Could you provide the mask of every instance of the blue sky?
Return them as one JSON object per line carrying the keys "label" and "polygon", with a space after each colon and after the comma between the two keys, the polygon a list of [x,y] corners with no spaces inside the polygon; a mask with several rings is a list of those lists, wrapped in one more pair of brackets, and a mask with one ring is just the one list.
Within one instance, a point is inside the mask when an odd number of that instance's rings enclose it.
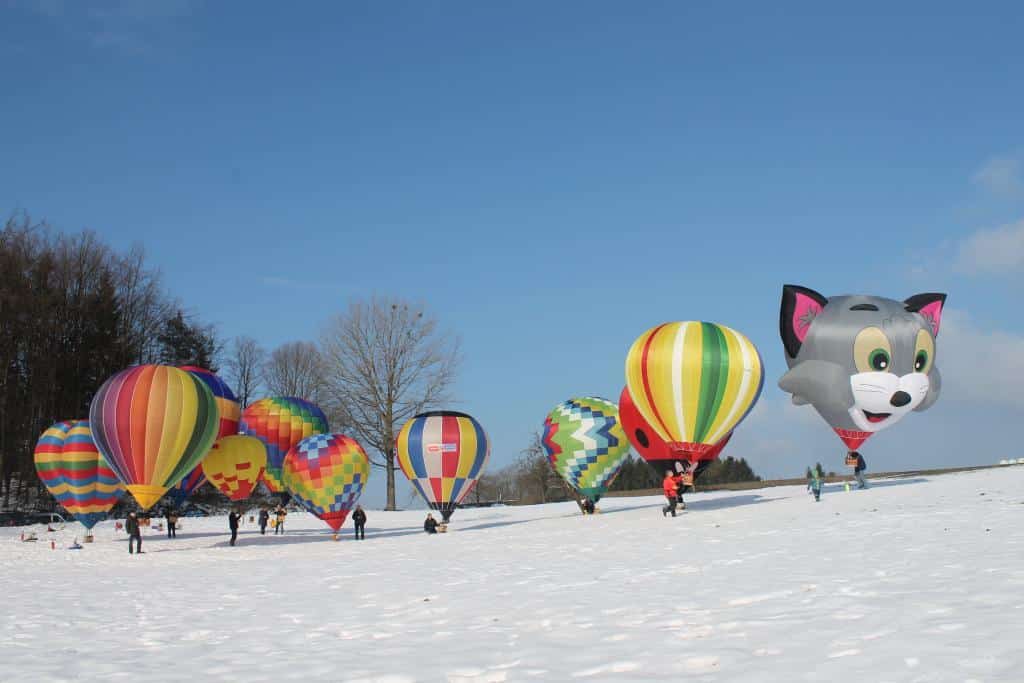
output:
{"label": "blue sky", "polygon": [[[872,470],[983,462],[1024,455],[1013,427],[1024,411],[1024,325],[1019,312],[1024,286],[1024,9],[1016,3],[965,5],[866,3],[839,11],[816,2],[775,7],[760,3],[392,3],[94,2],[7,0],[0,3],[0,151],[0,212],[23,209],[68,231],[89,227],[119,247],[141,242],[176,296],[225,336],[252,335],[269,348],[292,339],[316,339],[327,318],[354,297],[391,294],[423,302],[462,339],[465,361],[457,390],[461,408],[479,417],[492,436],[495,467],[512,462],[554,403],[577,394],[618,396],[627,346],[647,328],[665,320],[707,319],[747,333],[764,356],[768,381],[760,403],[728,449],[767,476],[791,475],[817,459],[840,470],[843,447],[810,408],[791,408],[775,383],[785,369],[777,324],[780,287],[790,281],[830,294],[867,293],[902,298],[923,290],[950,293],[936,358],[947,379],[938,405],[874,437],[864,450]],[[368,502],[380,501],[383,477],[377,477]]]}

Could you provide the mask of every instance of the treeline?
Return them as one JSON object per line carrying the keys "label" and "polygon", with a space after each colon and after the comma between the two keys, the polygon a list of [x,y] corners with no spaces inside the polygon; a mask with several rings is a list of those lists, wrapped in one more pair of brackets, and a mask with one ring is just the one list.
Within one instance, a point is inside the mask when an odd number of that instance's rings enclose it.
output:
{"label": "treeline", "polygon": [[22,214],[8,219],[0,232],[0,483],[3,505],[26,501],[42,490],[35,474],[33,450],[40,433],[57,420],[87,418],[91,397],[109,376],[129,365],[148,362],[201,365],[215,370],[218,343],[212,328],[197,323],[162,286],[159,273],[147,265],[141,247],[119,252],[104,244],[94,233],[60,234]]}

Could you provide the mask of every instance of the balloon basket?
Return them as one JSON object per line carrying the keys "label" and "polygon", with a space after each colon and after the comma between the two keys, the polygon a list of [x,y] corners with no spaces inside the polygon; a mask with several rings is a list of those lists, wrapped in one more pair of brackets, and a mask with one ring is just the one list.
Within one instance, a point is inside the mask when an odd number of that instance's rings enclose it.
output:
{"label": "balloon basket", "polygon": [[340,540],[340,536],[338,533],[334,533],[332,536],[332,537],[334,541],[338,541]]}
{"label": "balloon basket", "polygon": [[442,523],[437,526],[437,532],[440,533],[446,533],[448,528],[447,524]]}
{"label": "balloon basket", "polygon": [[94,535],[91,533],[89,533],[84,536],[84,540],[83,538],[84,543],[93,543],[94,541]]}

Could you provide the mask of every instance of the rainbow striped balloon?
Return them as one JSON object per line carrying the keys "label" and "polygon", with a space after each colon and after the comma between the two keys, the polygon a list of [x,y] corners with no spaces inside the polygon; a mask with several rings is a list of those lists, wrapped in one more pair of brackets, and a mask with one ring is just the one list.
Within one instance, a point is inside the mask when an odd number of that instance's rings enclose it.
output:
{"label": "rainbow striped balloon", "polygon": [[93,440],[88,420],[58,422],[44,432],[38,442],[34,454],[35,466],[40,479],[62,507],[88,529],[106,518],[107,513],[116,503],[124,492],[124,487],[99,453]]}
{"label": "rainbow striped balloon", "polygon": [[192,374],[174,367],[159,365],[142,365],[123,370],[107,380],[93,399],[90,411],[90,420],[96,445],[110,466],[144,510],[151,508],[169,488],[180,482],[204,457],[214,442],[219,426],[219,413],[213,396],[206,384]]}
{"label": "rainbow striped balloon", "polygon": [[258,437],[267,446],[267,463],[263,479],[269,490],[275,493],[285,493],[285,488],[282,479],[282,468],[285,457],[290,449],[303,439],[313,435],[327,433],[329,429],[326,416],[318,406],[301,398],[287,397],[263,398],[248,406],[243,412],[238,433]]}
{"label": "rainbow striped balloon", "polygon": [[472,489],[483,472],[489,457],[489,444],[487,436],[478,421],[466,414],[450,411],[435,411],[417,415],[403,426],[396,440],[399,465],[412,484],[432,509],[438,510],[446,521],[458,505]]}
{"label": "rainbow striped balloon", "polygon": [[635,341],[628,352],[625,365],[626,381],[630,396],[641,415],[675,453],[696,459],[728,435],[755,405],[763,386],[763,367],[760,353],[747,337],[725,326],[712,323],[687,321],[666,323],[650,329]]}
{"label": "rainbow striped balloon", "polygon": [[354,507],[369,477],[370,465],[366,453],[356,440],[341,434],[318,434],[304,439],[291,449],[284,460],[282,471],[283,483],[297,501],[310,512],[328,524],[333,530],[338,531],[349,513]]}
{"label": "rainbow striped balloon", "polygon": [[[217,439],[237,434],[241,411],[241,406],[228,384],[213,372],[197,366],[181,366],[180,369],[188,372],[204,382],[211,391],[217,405],[220,418]],[[180,507],[190,495],[207,482],[201,462],[166,494],[175,507]]]}

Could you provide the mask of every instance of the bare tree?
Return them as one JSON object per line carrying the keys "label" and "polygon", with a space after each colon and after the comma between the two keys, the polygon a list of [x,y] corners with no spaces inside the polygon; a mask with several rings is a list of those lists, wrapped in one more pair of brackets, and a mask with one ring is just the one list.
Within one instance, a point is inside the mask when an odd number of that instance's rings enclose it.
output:
{"label": "bare tree", "polygon": [[387,510],[395,510],[395,458],[394,443],[397,432],[406,421],[426,409],[438,407],[451,398],[449,393],[459,365],[458,340],[440,330],[436,319],[427,316],[422,308],[400,300],[372,298],[369,302],[352,302],[347,311],[338,315],[326,325],[321,338],[321,346],[326,372],[326,391],[334,411],[342,416],[347,427],[362,443],[376,451],[379,457],[371,460],[373,465],[385,469],[387,480]]}
{"label": "bare tree", "polygon": [[324,365],[320,352],[312,342],[297,341],[284,344],[274,350],[264,365],[263,375],[266,386],[270,393],[277,396],[289,396],[303,398],[319,405],[323,400],[324,374]]}
{"label": "bare tree", "polygon": [[241,336],[234,339],[230,354],[225,363],[229,380],[232,385],[243,408],[247,407],[254,399],[262,384],[262,370],[266,354],[253,337]]}
{"label": "bare tree", "polygon": [[582,509],[582,501],[577,492],[565,482],[552,466],[543,447],[541,434],[535,431],[531,435],[529,444],[522,452],[522,456],[515,464],[514,470],[520,497],[525,502],[534,502],[545,503],[551,500],[564,500],[572,497]]}

